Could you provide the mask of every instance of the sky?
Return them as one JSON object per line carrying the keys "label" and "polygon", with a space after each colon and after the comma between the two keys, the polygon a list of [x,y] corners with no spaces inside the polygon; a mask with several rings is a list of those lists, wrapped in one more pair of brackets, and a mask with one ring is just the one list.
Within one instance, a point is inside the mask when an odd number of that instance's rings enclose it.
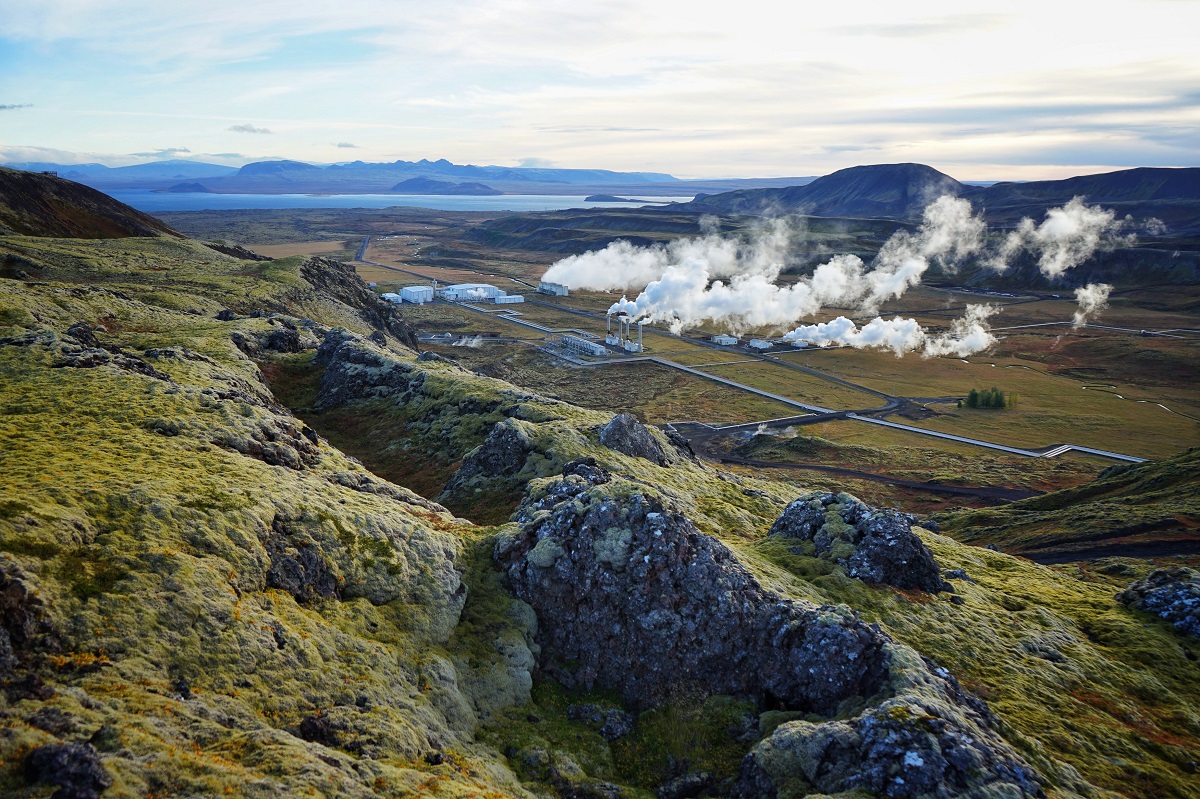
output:
{"label": "sky", "polygon": [[1050,0],[781,3],[776,0],[602,0],[573,4],[536,0],[172,0],[0,0],[0,162],[43,161],[121,165],[174,157],[234,165],[284,157],[316,163],[437,159],[466,163],[667,172],[680,177],[816,176],[858,164],[921,162],[964,180],[1057,178],[1137,166],[1200,166],[1200,0],[1115,0],[1087,3]]}

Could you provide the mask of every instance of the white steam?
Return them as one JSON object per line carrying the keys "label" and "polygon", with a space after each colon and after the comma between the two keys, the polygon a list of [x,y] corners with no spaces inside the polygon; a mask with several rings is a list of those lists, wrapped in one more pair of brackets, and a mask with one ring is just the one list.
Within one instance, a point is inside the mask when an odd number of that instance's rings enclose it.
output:
{"label": "white steam", "polygon": [[[855,255],[837,255],[816,267],[812,274],[788,285],[777,285],[794,228],[785,220],[771,220],[746,241],[719,235],[715,225],[702,219],[703,235],[645,248],[620,240],[601,250],[563,259],[550,267],[543,279],[583,289],[605,290],[645,286],[633,300],[624,296],[609,308],[609,314],[624,314],[641,323],[664,323],[675,333],[706,323],[717,323],[736,335],[762,328],[785,328],[828,307],[852,308],[861,314],[876,314],[883,303],[898,298],[921,281],[932,264],[951,272],[965,259],[976,255],[982,264],[1002,272],[1023,251],[1036,255],[1041,273],[1053,279],[1089,259],[1097,250],[1130,244],[1135,237],[1120,235],[1129,220],[1117,220],[1113,211],[1085,204],[1082,196],[1048,212],[1040,225],[1027,217],[990,252],[983,250],[987,229],[966,200],[944,195],[925,208],[920,227],[891,235],[869,266]],[[952,355],[964,358],[995,343],[987,320],[1000,309],[990,305],[968,305],[964,316],[955,320],[944,334],[931,334],[913,319],[876,317],[861,328],[844,315],[825,323],[796,327],[784,339],[821,346],[840,345],[891,350],[898,355],[915,351],[926,357]],[[1093,284],[1077,291],[1076,326],[1105,307],[1110,286]]]}
{"label": "white steam", "polygon": [[672,267],[703,268],[713,278],[765,272],[775,269],[775,275],[786,253],[793,231],[793,225],[782,219],[774,219],[756,231],[748,242],[722,237],[712,224],[701,225],[708,230],[704,236],[678,239],[666,244],[641,247],[624,240],[614,241],[603,249],[565,258],[552,265],[541,280],[565,284],[575,289],[608,290],[642,286],[659,279]]}
{"label": "white steam", "polygon": [[1099,249],[1131,244],[1133,236],[1119,236],[1120,231],[1126,224],[1125,220],[1117,220],[1113,211],[1099,206],[1087,206],[1082,197],[1077,196],[1064,206],[1047,210],[1045,220],[1038,226],[1029,217],[1023,218],[1016,229],[1010,232],[989,264],[1000,272],[1007,269],[1012,258],[1024,250],[1038,254],[1040,271],[1046,276],[1053,278],[1084,262]]}
{"label": "white steam", "polygon": [[844,345],[859,348],[890,349],[899,357],[906,353],[917,351],[924,357],[947,355],[962,357],[985,349],[995,341],[988,326],[988,318],[1000,310],[998,305],[968,305],[964,316],[953,321],[948,332],[938,335],[930,335],[915,319],[896,317],[890,320],[877,317],[860,328],[850,319],[840,316],[830,322],[798,327],[784,336],[784,341],[803,342],[816,346]]}
{"label": "white steam", "polygon": [[1108,306],[1107,300],[1113,287],[1108,284],[1089,284],[1084,287],[1075,290],[1075,296],[1079,306],[1074,315],[1073,327],[1081,327],[1087,323],[1088,318],[1097,314]]}
{"label": "white steam", "polygon": [[462,337],[458,339],[451,344],[452,347],[459,347],[478,348],[483,345],[483,340],[481,335],[477,335],[471,338]]}
{"label": "white steam", "polygon": [[[885,300],[897,298],[919,282],[932,261],[952,269],[960,259],[980,250],[985,229],[984,222],[972,216],[969,202],[945,195],[927,207],[922,224],[915,233],[900,231],[887,241],[868,270],[856,255],[838,255],[815,269],[813,274],[789,286],[777,286],[788,238],[786,225],[777,225],[748,245],[736,245],[716,236],[685,240],[678,246],[651,248],[661,272],[633,301],[624,297],[610,308],[608,313],[625,313],[637,319],[668,324],[673,333],[706,322],[720,322],[736,334],[752,328],[785,326],[828,305],[849,305],[871,313]],[[615,245],[590,255],[612,257]],[[554,273],[557,264],[547,272],[548,279],[558,280],[563,273]],[[577,268],[583,256],[578,256],[570,268]],[[594,279],[588,285],[595,286],[602,281]],[[614,277],[607,285],[617,285]]]}

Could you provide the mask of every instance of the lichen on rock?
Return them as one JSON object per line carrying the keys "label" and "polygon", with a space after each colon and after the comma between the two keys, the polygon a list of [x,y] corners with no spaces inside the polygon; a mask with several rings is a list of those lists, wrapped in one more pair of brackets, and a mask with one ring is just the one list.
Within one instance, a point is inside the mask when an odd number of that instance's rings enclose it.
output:
{"label": "lichen on rock", "polygon": [[724,544],[698,532],[687,518],[665,507],[658,497],[641,487],[622,481],[594,483],[576,470],[543,487],[544,492],[518,512],[521,533],[500,539],[494,554],[508,576],[513,592],[537,611],[544,669],[566,685],[617,690],[633,706],[652,705],[665,699],[678,683],[696,684],[711,693],[750,696],[763,703],[832,714],[843,701],[870,696],[882,688],[887,670],[886,636],[844,608],[812,606],[767,592]]}
{"label": "lichen on rock", "polygon": [[797,499],[788,506],[772,526],[768,535],[812,543],[815,556],[837,563],[848,575],[868,582],[888,584],[900,588],[936,592],[943,588],[939,568],[928,548],[911,529],[916,518],[898,511],[875,509],[846,493],[817,492]]}
{"label": "lichen on rock", "polygon": [[1157,569],[1116,595],[1117,600],[1129,607],[1155,614],[1166,621],[1181,634],[1200,638],[1200,572],[1183,567],[1167,569]]}

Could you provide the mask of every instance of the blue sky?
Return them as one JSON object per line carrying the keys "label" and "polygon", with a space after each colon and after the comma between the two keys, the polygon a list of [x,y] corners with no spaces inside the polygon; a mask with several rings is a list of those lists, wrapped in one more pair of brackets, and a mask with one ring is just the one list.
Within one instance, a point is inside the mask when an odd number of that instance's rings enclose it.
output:
{"label": "blue sky", "polygon": [[1196,0],[1118,0],[1087,5],[1055,0],[963,3],[926,0],[781,5],[777,0],[594,2],[581,9],[542,0],[342,0],[177,0],[170,4],[147,0],[0,0],[0,161],[41,160],[125,164],[172,156],[232,164],[281,157],[317,162],[444,158],[460,163],[522,164],[663,171],[685,177],[813,175],[861,163],[923,161],[964,180],[1050,178],[1138,165],[1200,166],[1200,3]]}

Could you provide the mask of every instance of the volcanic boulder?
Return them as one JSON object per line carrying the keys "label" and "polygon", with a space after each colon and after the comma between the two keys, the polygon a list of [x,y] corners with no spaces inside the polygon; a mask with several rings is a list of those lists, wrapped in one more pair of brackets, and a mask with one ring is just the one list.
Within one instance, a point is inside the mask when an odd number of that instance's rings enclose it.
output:
{"label": "volcanic boulder", "polygon": [[901,588],[937,592],[942,586],[939,569],[929,549],[911,529],[914,517],[896,511],[873,508],[847,494],[817,493],[796,500],[790,504],[772,526],[769,535],[811,542],[817,557],[835,562],[850,576],[869,582],[886,584]]}
{"label": "volcanic boulder", "polygon": [[832,714],[845,699],[870,696],[882,688],[887,672],[886,636],[845,608],[819,607],[785,599],[763,589],[729,549],[712,537],[701,534],[687,518],[665,508],[657,497],[618,481],[596,484],[579,469],[549,484],[519,512],[520,533],[500,538],[494,555],[506,573],[515,596],[531,604],[538,616],[544,669],[569,686],[612,688],[633,706],[653,705],[667,698],[675,686],[688,685],[713,693],[749,696],[765,704]]}
{"label": "volcanic boulder", "polygon": [[648,428],[629,413],[620,413],[598,431],[600,442],[609,448],[633,457],[640,457],[661,466],[669,465],[672,460]]}
{"label": "volcanic boulder", "polygon": [[1116,595],[1117,600],[1129,607],[1152,613],[1168,621],[1179,633],[1200,638],[1200,573],[1188,568],[1177,568],[1156,570],[1143,579],[1132,584],[1126,589]]}

